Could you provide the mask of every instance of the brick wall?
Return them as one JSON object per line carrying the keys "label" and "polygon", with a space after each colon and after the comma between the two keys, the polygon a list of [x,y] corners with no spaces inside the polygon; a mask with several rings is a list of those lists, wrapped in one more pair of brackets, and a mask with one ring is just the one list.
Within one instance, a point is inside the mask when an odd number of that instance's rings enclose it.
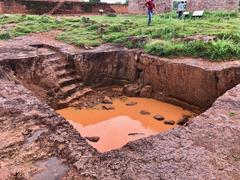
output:
{"label": "brick wall", "polygon": [[0,2],[0,14],[4,13],[3,6],[4,8],[4,6],[3,2]]}
{"label": "brick wall", "polygon": [[[98,13],[98,9],[102,9],[106,12],[127,13],[140,14],[146,13],[146,9],[145,4],[146,0],[129,0],[129,5],[119,4],[107,4],[103,3],[99,4],[84,3],[77,0],[65,0],[62,6],[55,11],[55,14],[70,14],[93,13]],[[41,14],[48,13],[58,4],[59,0],[0,0],[0,13],[22,13]],[[195,10],[237,10],[239,7],[239,0],[188,0],[188,8],[190,11]],[[155,0],[156,4],[156,12],[158,13],[167,12],[172,10],[173,6],[172,0]]]}
{"label": "brick wall", "polygon": [[188,0],[188,9],[192,11],[193,10],[237,10],[239,7],[239,0]]}
{"label": "brick wall", "polygon": [[9,13],[7,14],[14,13],[26,13],[27,11],[25,6],[18,3],[14,0],[0,0],[1,7],[2,11],[2,13]]}
{"label": "brick wall", "polygon": [[[131,13],[136,14],[141,13],[145,13],[147,10],[145,6],[145,4],[146,0],[129,0],[128,12]],[[156,11],[157,13],[168,12],[172,10],[172,6],[173,6],[172,0],[155,0],[156,7]]]}
{"label": "brick wall", "polygon": [[[0,0],[0,13],[23,13],[40,14],[44,14],[50,12],[59,2],[60,1],[54,0],[31,0],[33,1],[27,0]],[[105,13],[111,12],[111,13],[115,12],[116,13],[128,13],[128,6],[123,4],[108,4],[104,3],[98,4],[89,3],[85,3],[77,1],[69,1],[69,0],[62,3],[62,4],[59,8],[54,11],[54,14],[71,14],[92,13],[99,13],[99,9],[103,9]]]}
{"label": "brick wall", "polygon": [[128,5],[120,4],[107,4],[101,3],[103,4],[96,4],[92,5],[92,13],[99,13],[99,10],[102,9],[104,10],[104,12],[116,13],[123,14],[128,13]]}

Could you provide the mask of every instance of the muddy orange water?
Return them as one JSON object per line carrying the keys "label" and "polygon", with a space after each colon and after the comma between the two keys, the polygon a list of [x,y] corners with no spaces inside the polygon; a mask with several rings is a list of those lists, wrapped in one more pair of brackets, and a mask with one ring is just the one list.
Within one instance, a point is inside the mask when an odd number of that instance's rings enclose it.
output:
{"label": "muddy orange water", "polygon": [[[94,147],[100,152],[105,152],[114,149],[120,148],[128,142],[145,137],[159,133],[167,131],[175,126],[171,125],[167,125],[162,122],[164,121],[158,121],[153,118],[153,116],[159,114],[166,118],[165,119],[177,121],[184,115],[192,115],[191,111],[184,110],[180,107],[173,105],[161,102],[153,99],[141,98],[128,98],[124,100],[118,99],[113,99],[113,105],[115,108],[115,110],[102,110],[102,105],[97,105],[96,107],[87,109],[82,109],[68,108],[56,111],[61,115],[73,125],[80,133],[84,137],[89,136],[87,137],[97,136],[101,139],[97,142],[92,142],[88,141],[88,143]],[[141,115],[140,112],[141,110],[145,110],[151,113],[150,115]],[[126,103],[128,102],[136,102],[139,104],[132,106],[127,106]],[[142,133],[137,135],[129,135],[129,133]]]}

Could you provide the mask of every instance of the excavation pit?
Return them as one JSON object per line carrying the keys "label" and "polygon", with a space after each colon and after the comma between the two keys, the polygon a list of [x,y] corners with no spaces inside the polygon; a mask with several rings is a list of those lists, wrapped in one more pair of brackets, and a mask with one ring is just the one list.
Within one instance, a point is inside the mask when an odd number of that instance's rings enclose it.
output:
{"label": "excavation pit", "polygon": [[[221,62],[215,63],[193,58],[171,59],[151,56],[140,51],[105,45],[92,50],[67,51],[66,45],[60,45],[56,47],[38,45],[30,47],[23,38],[22,40],[14,40],[0,48],[0,79],[0,112],[1,142],[2,169],[12,176],[16,175],[28,178],[34,174],[39,175],[45,167],[40,166],[37,162],[44,162],[55,157],[59,162],[53,164],[61,170],[71,171],[63,175],[69,177],[74,176],[111,179],[121,176],[126,179],[136,178],[169,179],[174,179],[172,171],[176,172],[183,179],[197,175],[201,178],[212,177],[229,179],[236,177],[240,177],[238,169],[239,165],[239,105],[240,61]],[[117,136],[107,136],[112,138],[119,137],[127,141],[118,146],[104,149],[96,147],[104,138],[97,133],[89,134],[83,134],[82,127],[95,129],[106,130],[105,124],[112,121],[123,122],[138,129],[124,129],[123,135],[116,131]],[[161,121],[154,119],[154,115],[161,115],[167,120],[177,120],[183,115],[182,108],[187,109],[199,115],[191,120],[184,126],[165,124]],[[144,100],[162,102],[178,105],[180,110],[180,115],[175,119],[164,114],[163,108],[154,109],[148,107],[158,107],[158,105],[148,105]],[[79,117],[86,117],[85,112],[96,118],[96,122],[93,126],[93,119],[84,119],[83,122],[77,124],[73,118],[66,116],[58,111],[62,109],[68,113],[72,111]],[[113,98],[113,104],[96,105],[97,108],[113,106],[116,110],[99,110],[92,108],[106,96]],[[132,117],[125,113],[124,107],[128,110],[136,108],[140,106],[142,107],[134,111],[136,116]],[[84,137],[100,136],[99,142],[91,142]],[[122,102],[119,98],[123,96],[133,96]],[[120,125],[116,122],[117,130],[123,129]],[[27,40],[33,44],[33,40],[27,36]],[[145,122],[152,125],[143,126]],[[115,98],[120,105],[116,105]],[[103,114],[107,116],[101,120]],[[144,101],[143,107],[140,102]],[[140,114],[141,110],[144,115]],[[96,113],[100,112],[101,116]],[[34,44],[42,44],[38,42]],[[120,109],[123,113],[119,113]]]}
{"label": "excavation pit", "polygon": [[[124,145],[131,141],[168,131],[176,126],[177,122],[185,116],[191,116],[194,114],[192,112],[185,110],[180,107],[173,105],[161,102],[153,99],[141,98],[128,98],[126,99],[114,98],[112,105],[100,104],[92,108],[79,109],[73,108],[68,108],[56,111],[61,115],[73,125],[83,137],[98,137],[100,138],[98,142],[92,142],[88,140],[88,143],[98,150],[100,152],[106,152],[111,150],[120,148]],[[175,125],[164,124],[168,120],[175,120]],[[153,117],[157,115],[161,115],[164,119],[158,120]],[[141,114],[141,111],[149,112],[149,114]],[[112,109],[107,110],[103,107],[112,107]],[[134,104],[130,106],[131,102],[137,102]]]}

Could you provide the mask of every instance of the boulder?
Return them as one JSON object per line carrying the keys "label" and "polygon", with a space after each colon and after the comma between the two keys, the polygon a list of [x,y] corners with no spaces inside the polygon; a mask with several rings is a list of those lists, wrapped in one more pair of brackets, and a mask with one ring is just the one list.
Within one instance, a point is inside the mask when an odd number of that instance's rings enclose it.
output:
{"label": "boulder", "polygon": [[137,84],[127,84],[129,85],[125,85],[123,91],[124,89],[124,93],[128,96],[132,97],[136,97],[140,95],[140,90],[141,90],[139,85]]}
{"label": "boulder", "polygon": [[163,116],[159,115],[155,115],[153,118],[159,121],[161,121],[165,119]]}
{"label": "boulder", "polygon": [[116,108],[110,105],[105,105],[101,107],[103,108],[101,109],[106,110],[114,110]]}
{"label": "boulder", "polygon": [[104,104],[113,104],[113,103],[110,97],[106,96],[105,96],[102,102]]}
{"label": "boulder", "polygon": [[175,121],[173,120],[164,120],[164,124],[173,125],[175,124]]}
{"label": "boulder", "polygon": [[100,138],[101,137],[94,136],[92,137],[86,137],[84,138],[92,142],[98,142]]}
{"label": "boulder", "polygon": [[128,106],[133,106],[139,104],[136,102],[129,102],[125,104]]}
{"label": "boulder", "polygon": [[190,116],[185,115],[180,119],[178,120],[177,124],[182,126],[186,124],[189,120]]}
{"label": "boulder", "polygon": [[141,110],[140,113],[142,115],[150,115],[151,113],[147,111],[143,110]]}
{"label": "boulder", "polygon": [[127,135],[131,136],[142,135],[146,135],[143,133],[130,133]]}
{"label": "boulder", "polygon": [[153,90],[152,86],[148,85],[147,85],[143,87],[140,92],[140,97],[145,97],[149,98],[152,97],[153,91]]}

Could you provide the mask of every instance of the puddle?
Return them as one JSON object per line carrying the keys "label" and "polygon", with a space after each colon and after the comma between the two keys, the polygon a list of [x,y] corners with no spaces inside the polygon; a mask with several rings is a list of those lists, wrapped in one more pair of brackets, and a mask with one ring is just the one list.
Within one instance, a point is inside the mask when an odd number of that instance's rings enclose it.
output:
{"label": "puddle", "polygon": [[52,157],[48,159],[48,160],[36,162],[35,165],[37,167],[42,169],[41,172],[33,176],[33,180],[55,180],[60,179],[67,173],[68,169],[68,167],[62,163],[59,159],[55,157]]}
{"label": "puddle", "polygon": [[[99,105],[94,108],[90,109],[83,109],[81,110],[73,108],[68,108],[56,111],[71,123],[80,133],[84,137],[100,137],[99,142],[92,142],[88,141],[88,143],[94,147],[100,152],[105,152],[113,149],[117,149],[121,147],[130,141],[136,140],[145,137],[167,131],[176,126],[177,125],[166,125],[163,121],[159,121],[153,118],[155,115],[159,114],[163,116],[166,120],[172,120],[177,121],[182,118],[183,115],[192,115],[191,111],[184,110],[180,107],[173,105],[161,102],[153,99],[141,98],[127,98],[127,100],[125,101],[118,99],[114,99],[112,105],[116,109],[110,110],[102,110],[103,105]],[[139,112],[143,110],[147,111],[151,113],[150,115],[143,115]],[[137,105],[128,106],[125,104],[131,102],[137,102]]]}
{"label": "puddle", "polygon": [[47,129],[40,129],[34,132],[33,133],[31,136],[26,139],[26,143],[24,144],[24,148],[26,148],[30,146],[34,141],[38,139],[38,138],[42,133],[47,132]]}
{"label": "puddle", "polygon": [[47,129],[40,129],[36,131],[31,135],[31,136],[27,138],[27,143],[30,144],[36,140],[37,140],[40,135],[45,132],[47,132]]}

